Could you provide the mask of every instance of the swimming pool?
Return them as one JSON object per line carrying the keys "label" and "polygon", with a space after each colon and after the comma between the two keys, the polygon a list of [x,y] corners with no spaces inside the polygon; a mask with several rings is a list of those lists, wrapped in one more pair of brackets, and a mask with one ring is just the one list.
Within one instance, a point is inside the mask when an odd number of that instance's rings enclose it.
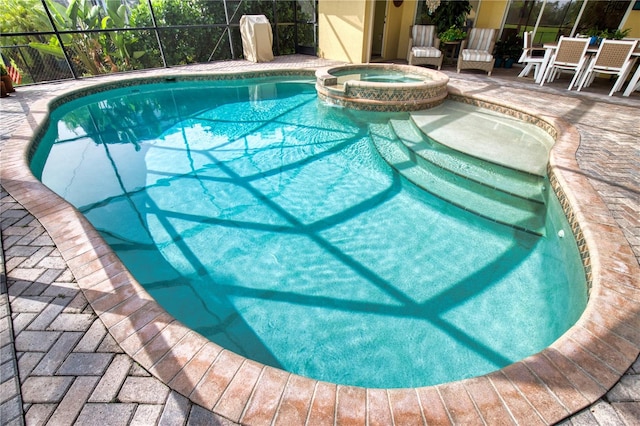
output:
{"label": "swimming pool", "polygon": [[[183,322],[227,348],[267,364],[322,380],[373,387],[409,387],[440,383],[490,372],[546,347],[576,321],[586,302],[586,288],[566,262],[581,263],[571,245],[551,237],[564,226],[557,210],[547,221],[549,237],[541,238],[481,219],[416,189],[395,174],[374,150],[368,136],[369,123],[387,120],[390,116],[331,108],[317,102],[313,85],[306,81],[270,79],[251,82],[199,83],[131,87],[96,95],[58,108],[52,115],[52,123],[82,104],[82,108],[44,138],[56,143],[50,153],[44,140],[35,156],[34,169],[38,175],[47,155],[50,160],[42,170],[43,180],[84,212],[154,297]],[[95,185],[107,190],[96,199]],[[212,295],[194,292],[216,288]],[[210,252],[203,257],[195,255],[200,249]],[[494,336],[509,336],[499,343]],[[79,159],[92,161],[81,167]]]}

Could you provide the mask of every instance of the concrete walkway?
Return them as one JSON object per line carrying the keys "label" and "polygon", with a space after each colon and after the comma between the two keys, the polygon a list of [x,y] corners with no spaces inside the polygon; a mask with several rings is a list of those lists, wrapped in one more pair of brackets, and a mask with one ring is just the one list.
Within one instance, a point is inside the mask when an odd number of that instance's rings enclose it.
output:
{"label": "concrete walkway", "polygon": [[[53,242],[41,224],[2,189],[0,214],[2,235],[2,293],[0,297],[0,423],[4,425],[74,424],[83,425],[163,425],[234,424],[178,394],[133,361],[116,343],[91,308]],[[489,78],[484,74],[469,72],[458,74],[447,72],[456,86],[467,90],[500,91],[540,109],[560,115],[579,129],[583,141],[577,155],[579,164],[609,208],[635,253],[636,259],[640,259],[640,180],[640,94],[634,93],[630,98],[606,97],[606,88],[593,87],[581,94],[566,92],[564,81],[540,88],[529,79],[515,79],[515,74],[497,71]],[[604,398],[563,422],[572,425],[640,425],[640,363],[637,359],[634,364]],[[3,140],[12,135],[32,111],[30,107],[37,98],[66,89],[76,81],[19,88],[16,94],[0,104]],[[227,69],[232,70],[253,69],[254,65],[240,60],[184,68],[191,70]],[[310,67],[321,66],[323,62],[295,56],[278,59],[272,66]],[[640,346],[640,330],[635,329],[639,338],[633,343]]]}

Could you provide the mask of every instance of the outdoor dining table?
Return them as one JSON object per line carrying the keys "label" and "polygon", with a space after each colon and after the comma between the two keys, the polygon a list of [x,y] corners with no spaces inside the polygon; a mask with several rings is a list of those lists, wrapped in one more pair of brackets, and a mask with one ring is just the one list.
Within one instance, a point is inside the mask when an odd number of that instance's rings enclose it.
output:
{"label": "outdoor dining table", "polygon": [[[541,64],[541,68],[537,75],[535,81],[538,85],[541,83],[546,69],[550,61],[552,55],[557,48],[558,44],[557,42],[547,43],[542,45],[545,50],[544,59]],[[590,45],[587,49],[587,54],[594,56],[598,51],[598,46]],[[640,56],[640,42],[636,47],[632,54],[635,62]],[[640,77],[640,67],[637,68],[633,76],[630,83],[637,82]],[[634,89],[625,91],[624,96],[629,96],[632,90]],[[587,64],[585,61],[585,68]],[[631,69],[633,69],[632,65]]]}

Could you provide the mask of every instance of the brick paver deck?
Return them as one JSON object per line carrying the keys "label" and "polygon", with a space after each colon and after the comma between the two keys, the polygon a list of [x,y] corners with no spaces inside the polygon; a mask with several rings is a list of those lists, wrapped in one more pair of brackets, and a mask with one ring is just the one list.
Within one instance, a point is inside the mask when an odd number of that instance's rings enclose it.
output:
{"label": "brick paver deck", "polygon": [[[1,102],[3,188],[1,193],[2,273],[0,304],[0,421],[3,425],[234,424],[367,424],[483,424],[551,424],[563,419],[567,425],[640,424],[640,332],[638,266],[640,243],[640,95],[607,97],[606,90],[594,86],[582,93],[566,92],[564,80],[541,88],[526,80],[496,71],[489,79],[485,74],[470,72],[459,74],[448,72],[453,90],[486,100],[561,118],[579,131],[580,147],[576,153],[555,160],[561,167],[576,161],[579,168],[564,176],[568,185],[584,185],[585,179],[598,192],[569,192],[580,203],[594,206],[576,213],[587,217],[586,233],[603,262],[592,265],[601,282],[595,290],[599,303],[589,307],[591,316],[568,339],[562,339],[540,357],[533,357],[485,377],[415,391],[364,389],[315,383],[245,360],[185,330],[140,292],[126,273],[109,273],[117,264],[108,250],[78,226],[69,209],[24,183],[5,180],[7,176],[18,176],[19,161],[5,153],[5,141],[26,146],[44,111],[42,100],[76,87],[116,77],[18,88],[16,95]],[[292,55],[264,65],[235,61],[156,71],[162,73],[210,71],[238,71],[268,67],[317,67],[324,61]],[[421,414],[415,417],[412,407],[420,407]],[[607,208],[597,208],[602,199]]]}

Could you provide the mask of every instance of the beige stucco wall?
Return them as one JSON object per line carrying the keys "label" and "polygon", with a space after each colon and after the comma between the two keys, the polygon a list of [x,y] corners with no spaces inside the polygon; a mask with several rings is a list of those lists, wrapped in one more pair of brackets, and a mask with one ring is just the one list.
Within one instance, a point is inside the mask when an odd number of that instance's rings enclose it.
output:
{"label": "beige stucco wall", "polygon": [[[386,41],[385,48],[383,55],[385,60],[405,59],[406,46],[408,42],[409,30],[405,22],[405,15],[411,15],[410,21],[413,15],[411,7],[416,5],[406,0],[400,7],[393,6],[393,2],[389,1],[386,25],[386,33],[385,37]],[[404,41],[405,51],[400,51],[400,43]],[[402,30],[406,27],[406,31]]]}
{"label": "beige stucco wall", "polygon": [[[331,59],[355,63],[363,63],[368,61],[371,47],[370,42],[374,0],[320,0],[318,7],[318,55],[323,58]],[[384,60],[406,59],[410,28],[413,23],[417,0],[405,0],[401,6],[397,7],[389,0],[384,47],[382,54]]]}
{"label": "beige stucco wall", "polygon": [[401,8],[402,14],[397,24],[398,35],[396,55],[395,59],[407,59],[407,53],[411,27],[415,20],[415,16],[417,5],[417,0],[405,0]]}
{"label": "beige stucco wall", "polygon": [[626,21],[622,23],[621,29],[627,29],[627,28],[631,29],[630,33],[626,36],[633,38],[640,38],[640,11],[632,10],[629,15]]}
{"label": "beige stucco wall", "polygon": [[373,6],[365,0],[325,0],[319,2],[318,9],[318,55],[323,58],[344,61],[354,63],[362,63],[365,59],[365,47],[369,44],[364,40],[368,33],[365,23],[369,21],[368,9]]}
{"label": "beige stucco wall", "polygon": [[482,28],[491,28],[500,29],[504,15],[508,5],[508,0],[499,0],[483,1],[481,0],[477,17],[475,23],[475,27]]}

